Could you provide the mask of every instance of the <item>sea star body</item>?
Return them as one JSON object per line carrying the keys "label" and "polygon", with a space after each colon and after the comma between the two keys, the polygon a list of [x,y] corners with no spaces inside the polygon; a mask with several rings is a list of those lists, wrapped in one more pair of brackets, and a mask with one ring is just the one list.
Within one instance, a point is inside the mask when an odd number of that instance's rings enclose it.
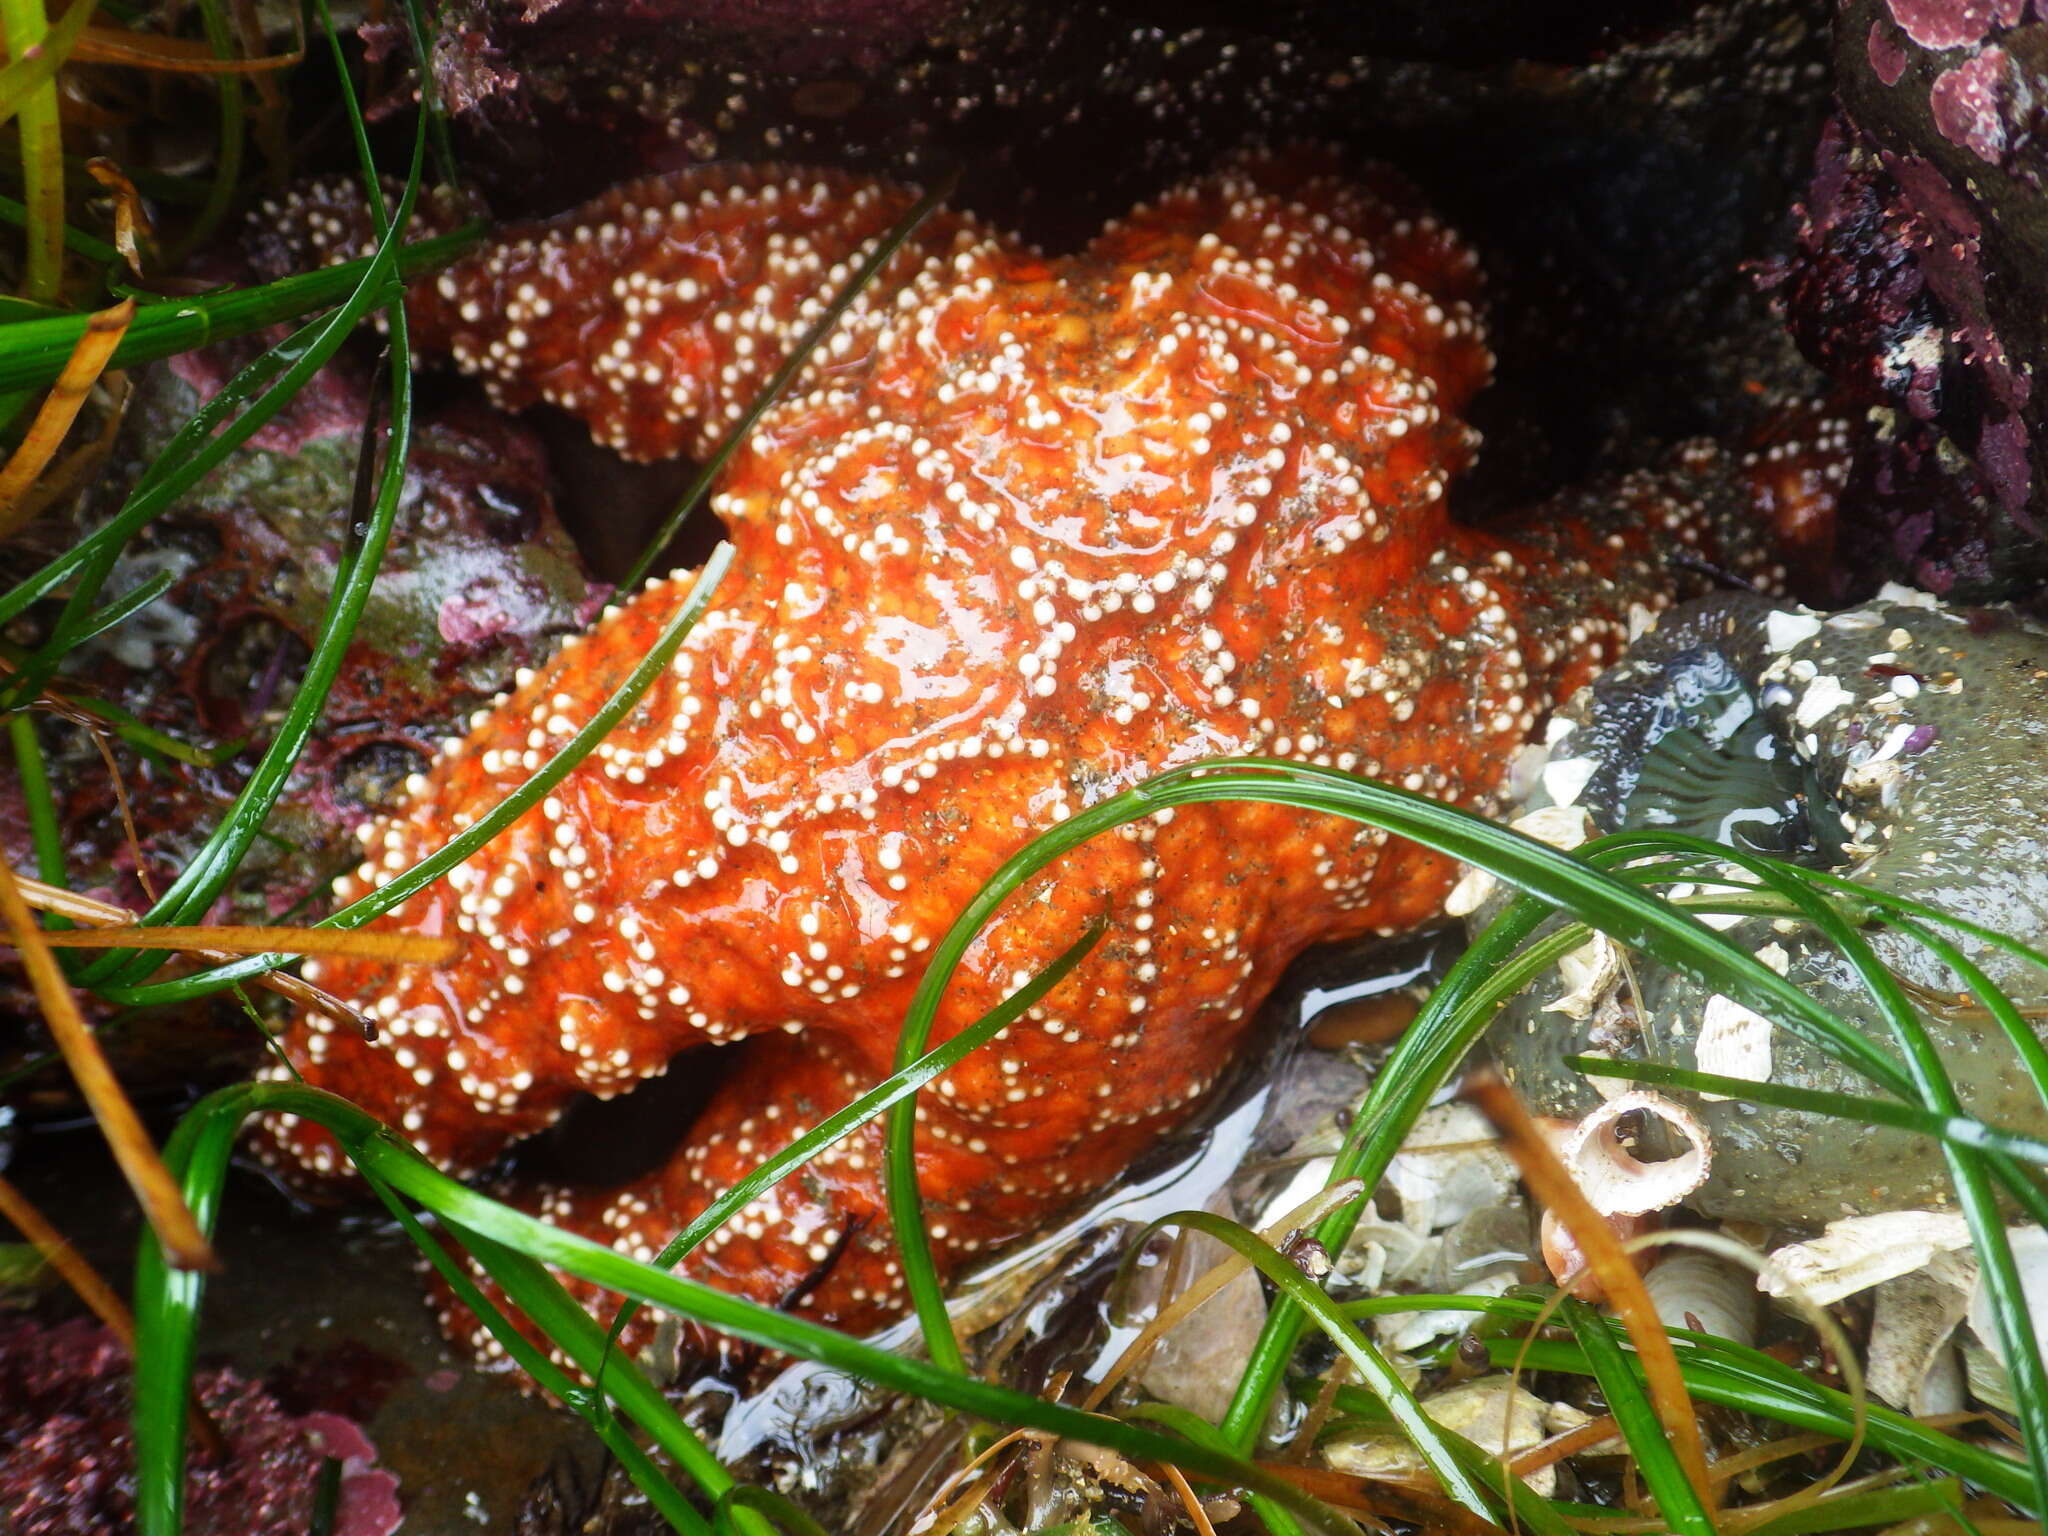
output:
{"label": "sea star body", "polygon": [[[937,215],[886,268],[724,473],[715,503],[738,550],[719,600],[633,714],[538,810],[384,921],[468,940],[449,971],[320,960],[308,974],[377,1015],[375,1042],[309,1015],[283,1041],[303,1075],[391,1120],[445,1168],[474,1173],[585,1093],[619,1094],[689,1048],[745,1040],[738,1062],[664,1169],[621,1190],[524,1189],[522,1203],[645,1258],[739,1175],[884,1075],[927,950],[998,865],[1035,833],[1165,767],[1241,752],[1336,766],[1484,810],[1497,804],[1510,759],[1543,712],[1619,654],[1632,615],[1670,600],[1667,547],[1764,573],[1721,486],[1733,471],[1708,448],[1513,538],[1454,527],[1443,494],[1477,443],[1459,413],[1489,374],[1470,253],[1399,191],[1295,159],[1247,161],[1133,212],[1077,255],[1052,259],[957,214]],[[923,1094],[917,1160],[932,1238],[947,1269],[1110,1180],[1217,1080],[1279,970],[1310,942],[1409,927],[1434,915],[1454,873],[1448,860],[1363,826],[1271,806],[1219,803],[1168,813],[1087,844],[1015,896],[970,951],[939,1017],[939,1039],[979,1017],[1103,917],[1106,939],[1043,1003]],[[552,400],[632,456],[706,452],[911,194],[839,175],[711,168],[626,187],[558,222],[514,230],[411,295],[416,340],[448,351],[508,406]],[[495,804],[562,745],[645,652],[690,583],[680,572],[611,613],[445,749],[403,813],[363,829],[368,860],[336,893],[346,899],[388,880]],[[759,1198],[686,1260],[687,1273],[859,1329],[902,1305],[880,1184],[880,1128],[869,1126]],[[345,1169],[318,1128],[282,1119],[266,1128],[265,1154],[314,1184]],[[358,247],[360,216],[308,199],[273,212],[339,259]],[[489,1354],[473,1321],[448,1321]]]}

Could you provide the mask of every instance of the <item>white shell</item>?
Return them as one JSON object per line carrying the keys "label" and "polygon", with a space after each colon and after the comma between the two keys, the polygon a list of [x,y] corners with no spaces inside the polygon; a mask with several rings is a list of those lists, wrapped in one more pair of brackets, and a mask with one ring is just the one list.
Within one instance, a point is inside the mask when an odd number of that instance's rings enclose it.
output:
{"label": "white shell", "polygon": [[1753,1273],[1712,1254],[1682,1247],[1667,1250],[1663,1258],[1647,1273],[1644,1284],[1661,1321],[1669,1328],[1692,1328],[1745,1345],[1755,1342],[1758,1301]]}
{"label": "white shell", "polygon": [[[1769,1082],[1772,1072],[1774,1027],[1768,1019],[1720,994],[1712,996],[1705,1007],[1695,1045],[1695,1061],[1700,1072],[1758,1082]],[[1721,1102],[1728,1096],[1702,1092],[1701,1099]]]}
{"label": "white shell", "polygon": [[[1593,1207],[1603,1215],[1637,1215],[1662,1210],[1678,1203],[1705,1182],[1712,1164],[1711,1137],[1690,1111],[1676,1101],[1646,1090],[1633,1090],[1608,1101],[1584,1116],[1565,1143],[1562,1159]],[[1686,1146],[1678,1155],[1658,1162],[1640,1162],[1618,1139],[1617,1126],[1625,1116],[1639,1112],[1658,1119]]]}
{"label": "white shell", "polygon": [[1872,1394],[1901,1411],[1917,1414],[1945,1412],[1962,1405],[1947,1400],[1956,1387],[1955,1354],[1949,1342],[1969,1307],[1972,1276],[1951,1255],[1945,1264],[1883,1282],[1877,1287],[1870,1331],[1865,1378]]}
{"label": "white shell", "polygon": [[1907,1210],[1846,1218],[1829,1223],[1820,1238],[1780,1248],[1772,1253],[1773,1267],[1759,1283],[1767,1293],[1783,1296],[1799,1290],[1817,1306],[1826,1306],[1888,1280],[1923,1268],[1938,1254],[1967,1248],[1971,1241],[1967,1223],[1960,1213]]}
{"label": "white shell", "polygon": [[1622,977],[1622,961],[1619,946],[1604,934],[1596,933],[1587,943],[1565,955],[1558,961],[1558,971],[1567,991],[1555,1001],[1544,1006],[1544,1012],[1560,1012],[1577,1019],[1588,1018],[1608,992]]}

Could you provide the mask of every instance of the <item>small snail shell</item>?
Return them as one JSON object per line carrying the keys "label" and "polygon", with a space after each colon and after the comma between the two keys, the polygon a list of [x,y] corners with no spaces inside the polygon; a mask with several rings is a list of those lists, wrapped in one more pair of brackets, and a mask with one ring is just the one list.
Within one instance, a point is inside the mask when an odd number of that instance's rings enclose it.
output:
{"label": "small snail shell", "polygon": [[[1583,1251],[1571,1230],[1551,1211],[1546,1210],[1539,1225],[1540,1253],[1553,1279],[1571,1295],[1583,1301],[1598,1303],[1606,1298],[1604,1288],[1588,1265]],[[1624,1243],[1661,1225],[1661,1219],[1655,1215],[1633,1214],[1602,1216],[1611,1231]],[[1629,1256],[1640,1274],[1656,1261],[1657,1249],[1648,1248]]]}

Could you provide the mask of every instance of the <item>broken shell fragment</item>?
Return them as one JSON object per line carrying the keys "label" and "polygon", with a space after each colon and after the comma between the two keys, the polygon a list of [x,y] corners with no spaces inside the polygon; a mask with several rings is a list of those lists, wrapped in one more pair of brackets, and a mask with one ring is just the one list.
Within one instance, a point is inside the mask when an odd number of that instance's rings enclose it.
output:
{"label": "broken shell fragment", "polygon": [[1885,1281],[1923,1269],[1938,1255],[1967,1248],[1971,1240],[1966,1218],[1955,1212],[1900,1210],[1832,1221],[1816,1239],[1777,1248],[1760,1285],[1769,1294],[1783,1296],[1798,1291],[1816,1306],[1827,1306]]}
{"label": "broken shell fragment", "polygon": [[1921,1416],[1961,1409],[1960,1374],[1951,1339],[1970,1306],[1973,1276],[1952,1260],[1881,1282],[1876,1288],[1866,1363],[1866,1380],[1873,1395],[1899,1410]]}

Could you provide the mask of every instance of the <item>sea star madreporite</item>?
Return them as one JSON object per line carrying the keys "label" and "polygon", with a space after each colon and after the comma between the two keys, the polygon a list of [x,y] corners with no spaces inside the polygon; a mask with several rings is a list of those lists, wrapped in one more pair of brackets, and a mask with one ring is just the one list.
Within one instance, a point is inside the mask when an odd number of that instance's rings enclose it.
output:
{"label": "sea star madreporite", "polygon": [[[744,1171],[884,1075],[926,951],[1001,861],[1038,831],[1164,767],[1237,752],[1329,764],[1486,809],[1538,717],[1619,653],[1632,616],[1670,599],[1667,548],[1759,573],[1765,560],[1720,486],[1731,467],[1706,447],[1511,538],[1454,527],[1443,494],[1477,442],[1458,414],[1489,373],[1469,252],[1395,186],[1294,157],[1244,162],[1135,211],[1078,255],[1052,259],[957,214],[937,215],[892,262],[727,469],[716,500],[739,556],[718,603],[629,720],[535,812],[386,921],[468,940],[447,972],[321,960],[308,973],[378,1016],[376,1042],[307,1016],[283,1040],[302,1073],[394,1122],[446,1168],[474,1172],[585,1093],[619,1094],[690,1047],[747,1040],[737,1064],[664,1169],[621,1190],[526,1189],[518,1199],[644,1257]],[[935,1084],[920,1108],[919,1174],[941,1263],[950,1268],[1110,1179],[1217,1080],[1281,967],[1310,942],[1412,926],[1437,912],[1451,862],[1362,826],[1261,804],[1188,807],[1092,842],[1019,893],[970,951],[939,1018],[941,1038],[983,1014],[1103,916],[1108,937],[1040,1007]],[[844,175],[717,167],[625,187],[559,222],[513,230],[411,296],[418,342],[447,350],[509,406],[550,399],[634,456],[705,452],[911,194]],[[363,829],[369,860],[337,893],[352,898],[439,846],[545,761],[640,658],[689,585],[681,574],[640,594],[521,685],[414,784],[407,812]],[[760,1198],[685,1261],[690,1274],[858,1328],[901,1305],[873,1125]],[[315,1182],[343,1170],[323,1132],[285,1119],[268,1127],[265,1154]],[[271,214],[340,258],[358,245],[361,215],[304,198]]]}

